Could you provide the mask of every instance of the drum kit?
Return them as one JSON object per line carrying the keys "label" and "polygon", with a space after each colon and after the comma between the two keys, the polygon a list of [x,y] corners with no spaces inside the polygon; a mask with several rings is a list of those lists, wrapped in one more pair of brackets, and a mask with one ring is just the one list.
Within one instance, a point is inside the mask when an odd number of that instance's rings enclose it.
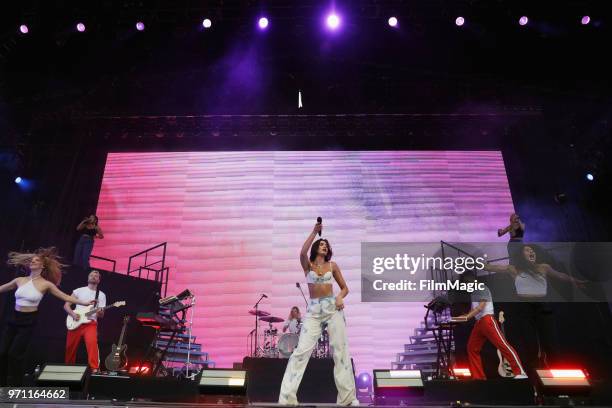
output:
{"label": "drum kit", "polygon": [[[301,322],[297,326],[297,333],[286,333],[279,336],[279,331],[273,324],[284,322],[284,319],[278,317],[272,316],[268,312],[254,309],[248,313],[257,317],[256,327],[259,321],[268,323],[268,328],[264,329],[262,339],[251,343],[257,345],[251,349],[251,357],[282,358],[289,358],[298,344],[301,327]],[[322,329],[322,333],[313,351],[312,358],[330,358],[331,354],[327,329],[327,324]],[[254,335],[259,332],[258,327],[251,332],[250,336]]]}

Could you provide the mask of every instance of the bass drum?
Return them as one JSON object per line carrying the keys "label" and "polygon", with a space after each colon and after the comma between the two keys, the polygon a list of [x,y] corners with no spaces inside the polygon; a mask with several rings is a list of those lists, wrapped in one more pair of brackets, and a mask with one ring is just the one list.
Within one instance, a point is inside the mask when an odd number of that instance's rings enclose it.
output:
{"label": "bass drum", "polygon": [[280,339],[278,343],[278,348],[280,352],[281,356],[286,357],[284,358],[289,358],[298,344],[299,340],[299,335],[294,333],[285,333]]}

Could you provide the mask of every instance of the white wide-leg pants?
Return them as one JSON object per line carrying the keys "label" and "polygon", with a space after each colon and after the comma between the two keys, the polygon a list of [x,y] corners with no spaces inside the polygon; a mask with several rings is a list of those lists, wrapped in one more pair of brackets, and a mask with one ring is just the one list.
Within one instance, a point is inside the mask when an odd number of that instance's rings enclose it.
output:
{"label": "white wide-leg pants", "polygon": [[279,398],[279,404],[288,405],[297,405],[298,403],[296,395],[311,354],[321,335],[323,323],[327,323],[327,328],[334,361],[334,378],[338,392],[337,405],[349,405],[357,402],[356,395],[355,380],[347,342],[345,321],[343,312],[336,309],[334,296],[311,299],[308,309],[300,334],[299,341],[288,362],[281,386]]}

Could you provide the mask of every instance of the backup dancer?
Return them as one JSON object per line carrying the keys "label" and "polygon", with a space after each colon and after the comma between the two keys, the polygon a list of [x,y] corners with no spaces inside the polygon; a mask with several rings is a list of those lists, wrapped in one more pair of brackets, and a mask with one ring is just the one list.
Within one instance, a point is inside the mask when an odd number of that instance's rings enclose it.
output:
{"label": "backup dancer", "polygon": [[0,386],[20,386],[23,380],[23,361],[32,337],[32,333],[36,324],[39,304],[43,297],[48,292],[63,301],[85,306],[95,303],[95,301],[82,301],[61,291],[57,287],[61,279],[61,266],[54,248],[42,248],[33,253],[24,253],[10,252],[8,261],[8,265],[27,267],[29,271],[29,276],[16,278],[0,287],[0,293],[15,290],[15,307],[0,339]]}

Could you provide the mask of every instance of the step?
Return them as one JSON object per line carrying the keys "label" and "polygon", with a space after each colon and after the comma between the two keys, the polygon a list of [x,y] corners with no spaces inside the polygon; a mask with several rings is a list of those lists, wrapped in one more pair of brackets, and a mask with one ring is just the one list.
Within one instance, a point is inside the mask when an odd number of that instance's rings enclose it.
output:
{"label": "step", "polygon": [[437,348],[433,349],[427,349],[410,351],[397,353],[396,356],[401,357],[416,356],[433,355],[437,355]]}
{"label": "step", "polygon": [[406,359],[396,361],[397,363],[410,364],[426,364],[435,363],[437,360],[437,355],[432,355],[434,356],[425,356],[410,358],[404,358]]}
{"label": "step", "polygon": [[[175,355],[185,355],[185,357],[188,353],[188,351],[183,349],[169,348],[171,349],[166,350],[167,355],[168,354]],[[196,351],[190,351],[189,353],[191,356],[208,358],[208,352]]]}
{"label": "step", "polygon": [[[191,360],[190,363],[196,365],[205,365],[209,367],[214,367],[215,363],[214,361],[208,360]],[[188,362],[186,358],[181,358],[169,357],[163,360],[166,362],[179,363],[180,363],[184,364]]]}
{"label": "step", "polygon": [[412,344],[404,344],[404,351],[407,352],[413,350],[415,351],[420,350],[427,350],[432,349],[437,350],[437,346],[435,342],[431,343],[427,342],[426,343]]}
{"label": "step", "polygon": [[410,336],[410,339],[412,343],[416,343],[418,344],[423,343],[427,341],[436,343],[435,342],[435,338],[432,333],[428,333],[426,334],[418,335],[414,335]]}
{"label": "step", "polygon": [[188,342],[177,342],[173,341],[171,344],[167,341],[156,341],[155,344],[156,347],[166,347],[170,345],[171,347],[175,348],[179,348],[187,350],[188,347],[189,349],[197,351],[201,351],[201,344],[195,343],[191,343],[191,344],[190,348]]}
{"label": "step", "polygon": [[[189,334],[187,333],[178,333],[174,336],[175,340],[176,338],[183,339],[187,339],[189,338]],[[167,332],[163,331],[159,333],[159,337],[166,337],[170,338],[172,335],[172,333],[171,332]],[[192,336],[192,342],[194,342],[196,338],[196,336]]]}

